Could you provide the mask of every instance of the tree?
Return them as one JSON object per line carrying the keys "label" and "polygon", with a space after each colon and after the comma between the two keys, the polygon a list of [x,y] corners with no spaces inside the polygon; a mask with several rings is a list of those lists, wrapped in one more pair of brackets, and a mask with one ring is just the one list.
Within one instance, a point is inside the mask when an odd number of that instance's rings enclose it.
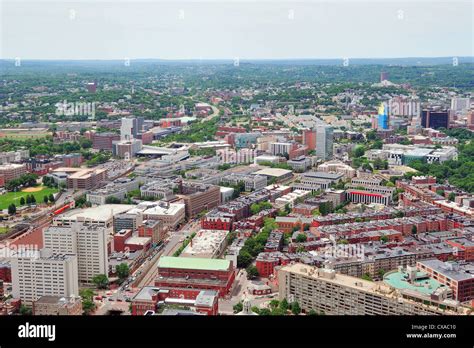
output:
{"label": "tree", "polygon": [[372,277],[367,273],[363,275],[362,278],[363,279],[369,281],[373,281]]}
{"label": "tree", "polygon": [[363,156],[364,156],[365,152],[365,147],[360,145],[355,147],[352,154],[354,158],[359,158]]}
{"label": "tree", "polygon": [[238,313],[242,311],[243,309],[243,304],[244,303],[241,302],[237,303],[237,304],[233,306],[233,311],[234,313]]}
{"label": "tree", "polygon": [[105,202],[107,203],[105,204],[120,204],[121,202],[122,201],[118,198],[113,196],[109,196],[111,197],[107,197]]}
{"label": "tree", "polygon": [[249,265],[246,269],[247,275],[247,279],[254,279],[259,276],[259,273],[255,265]]}
{"label": "tree", "polygon": [[32,315],[32,310],[31,308],[26,306],[22,304],[19,311],[21,315]]}
{"label": "tree", "polygon": [[55,200],[54,195],[51,193],[50,193],[48,198],[51,203],[53,203]]}
{"label": "tree", "polygon": [[331,207],[329,202],[324,202],[319,205],[318,209],[321,215],[325,216],[331,212]]}
{"label": "tree", "polygon": [[8,214],[11,215],[15,215],[16,213],[16,208],[15,203],[14,205],[13,203],[9,205],[8,208]]}
{"label": "tree", "polygon": [[301,309],[299,304],[296,300],[295,302],[292,302],[290,306],[291,310],[291,312],[295,315],[297,315],[301,313]]}
{"label": "tree", "polygon": [[25,205],[25,199],[26,198],[22,197],[20,199],[20,205]]}
{"label": "tree", "polygon": [[257,203],[253,203],[250,208],[251,214],[254,215],[260,212],[260,207]]}
{"label": "tree", "polygon": [[415,225],[413,225],[411,232],[414,236],[415,235],[417,234],[417,226]]}
{"label": "tree", "polygon": [[297,243],[301,243],[306,242],[307,238],[306,234],[301,233],[297,235],[296,240]]}
{"label": "tree", "polygon": [[279,307],[280,302],[278,300],[274,299],[275,300],[271,300],[269,304],[270,308],[274,309],[278,307]]}
{"label": "tree", "polygon": [[450,192],[448,196],[448,200],[452,202],[455,200],[456,196],[457,195],[453,192]]}
{"label": "tree", "polygon": [[122,281],[128,277],[130,272],[129,266],[125,263],[122,263],[117,266],[116,267],[116,271],[118,278]]}
{"label": "tree", "polygon": [[48,204],[49,200],[48,201],[48,196],[45,195],[43,198],[43,202],[46,204]]}
{"label": "tree", "polygon": [[389,240],[387,236],[385,235],[384,235],[380,237],[380,241],[384,243],[387,243]]}
{"label": "tree", "polygon": [[251,311],[257,314],[260,314],[260,309],[256,306],[252,306],[251,309]]}
{"label": "tree", "polygon": [[281,309],[286,312],[288,310],[289,306],[289,304],[285,297],[280,303],[280,309]]}
{"label": "tree", "polygon": [[95,304],[93,300],[94,292],[90,289],[82,289],[84,290],[80,290],[79,295],[81,296],[82,300],[82,308],[85,315],[89,315],[91,312],[95,310]]}
{"label": "tree", "polygon": [[262,308],[261,310],[260,308],[259,315],[264,316],[268,316],[272,314],[270,310],[267,308]]}
{"label": "tree", "polygon": [[31,203],[34,204],[36,203],[36,199],[34,195],[32,193],[31,198]]}
{"label": "tree", "polygon": [[94,276],[92,280],[93,283],[100,289],[105,289],[108,287],[109,281],[108,277],[104,274],[99,274],[95,276]]}
{"label": "tree", "polygon": [[246,250],[242,250],[239,253],[238,257],[237,255],[237,266],[241,268],[246,268],[252,261],[252,255]]}
{"label": "tree", "polygon": [[315,310],[311,309],[308,313],[308,315],[313,316],[318,315],[318,314]]}

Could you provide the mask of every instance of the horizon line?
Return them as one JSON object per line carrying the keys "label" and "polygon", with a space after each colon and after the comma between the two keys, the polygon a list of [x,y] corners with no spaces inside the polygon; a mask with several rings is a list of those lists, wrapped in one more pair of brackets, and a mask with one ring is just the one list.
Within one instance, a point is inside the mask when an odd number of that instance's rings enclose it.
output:
{"label": "horizon line", "polygon": [[126,60],[135,61],[143,60],[168,61],[235,61],[236,59],[240,61],[285,61],[318,60],[346,60],[344,59],[353,60],[375,60],[418,59],[442,59],[465,58],[474,58],[474,54],[472,55],[457,55],[435,56],[413,56],[391,57],[352,57],[348,56],[344,57],[319,58],[313,57],[310,58],[306,57],[278,58],[242,58],[238,57],[208,58],[195,57],[189,58],[132,58],[128,57],[116,58],[26,58],[18,57],[0,58],[0,61],[14,61],[17,59],[21,59],[21,61],[122,61]]}

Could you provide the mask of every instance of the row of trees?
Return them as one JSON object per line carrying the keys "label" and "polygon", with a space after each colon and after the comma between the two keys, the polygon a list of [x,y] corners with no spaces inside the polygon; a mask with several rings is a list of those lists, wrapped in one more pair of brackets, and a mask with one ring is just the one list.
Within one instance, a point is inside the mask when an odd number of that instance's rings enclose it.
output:
{"label": "row of trees", "polygon": [[[289,303],[285,298],[281,301],[275,300],[270,301],[268,308],[259,308],[255,306],[251,308],[253,312],[263,316],[268,315],[284,316],[289,314],[298,315],[302,312],[302,310],[298,302],[296,301]],[[233,306],[234,313],[242,312],[243,308],[243,304],[244,303],[240,302]],[[307,315],[317,315],[316,311],[310,311]]]}
{"label": "row of trees", "polygon": [[472,140],[468,143],[458,145],[459,155],[457,161],[452,160],[437,164],[429,164],[418,160],[410,162],[409,166],[415,169],[425,175],[431,175],[436,177],[438,181],[442,183],[446,180],[451,184],[470,193],[474,193],[474,142]]}
{"label": "row of trees", "polygon": [[37,184],[38,175],[32,173],[28,173],[23,175],[18,178],[11,180],[7,183],[6,182],[5,188],[9,191],[14,191],[21,187],[27,187],[36,186]]}
{"label": "row of trees", "polygon": [[256,236],[250,237],[245,241],[244,245],[240,251],[237,257],[237,266],[241,268],[246,268],[251,264],[253,260],[258,254],[264,250],[264,247],[270,234],[273,230],[277,228],[277,224],[273,218],[266,218],[264,221],[264,226],[260,232]]}

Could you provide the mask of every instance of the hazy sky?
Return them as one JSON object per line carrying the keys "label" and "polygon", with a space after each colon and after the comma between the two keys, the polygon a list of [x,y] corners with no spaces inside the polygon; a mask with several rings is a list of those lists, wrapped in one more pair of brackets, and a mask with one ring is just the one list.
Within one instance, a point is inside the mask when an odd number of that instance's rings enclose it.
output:
{"label": "hazy sky", "polygon": [[269,0],[221,0],[217,1],[183,0],[114,1],[100,0],[67,1],[21,0],[0,0],[0,57],[28,59],[121,59],[130,58],[185,59],[194,58],[211,59],[222,58],[233,59],[330,58],[468,56],[474,55],[474,18],[472,0],[411,0],[399,1],[373,0],[305,0],[301,1]]}

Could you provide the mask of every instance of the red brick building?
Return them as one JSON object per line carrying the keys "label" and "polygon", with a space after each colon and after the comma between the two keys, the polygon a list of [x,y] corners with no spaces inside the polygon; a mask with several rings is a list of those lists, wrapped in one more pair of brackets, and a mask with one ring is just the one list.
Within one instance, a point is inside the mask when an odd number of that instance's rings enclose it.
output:
{"label": "red brick building", "polygon": [[147,286],[142,288],[132,300],[131,304],[132,310],[131,309],[132,315],[143,315],[148,311],[156,311],[159,302],[163,302],[165,304],[180,305],[193,308],[196,312],[208,315],[218,315],[218,295],[216,291],[193,289],[169,288],[162,288],[151,286]]}
{"label": "red brick building", "polygon": [[155,280],[155,286],[165,288],[171,287],[174,288],[200,289],[213,290],[217,291],[220,297],[225,296],[229,291],[235,278],[235,270],[231,260],[183,257],[170,257],[162,256],[159,261],[158,266],[158,274]]}
{"label": "red brick building", "polygon": [[138,237],[151,237],[153,243],[158,243],[165,239],[167,232],[167,228],[165,228],[160,220],[145,220],[142,224],[138,226]]}
{"label": "red brick building", "polygon": [[227,214],[223,212],[214,211],[208,214],[201,219],[201,226],[203,229],[222,230],[230,231],[232,228],[233,214]]}

